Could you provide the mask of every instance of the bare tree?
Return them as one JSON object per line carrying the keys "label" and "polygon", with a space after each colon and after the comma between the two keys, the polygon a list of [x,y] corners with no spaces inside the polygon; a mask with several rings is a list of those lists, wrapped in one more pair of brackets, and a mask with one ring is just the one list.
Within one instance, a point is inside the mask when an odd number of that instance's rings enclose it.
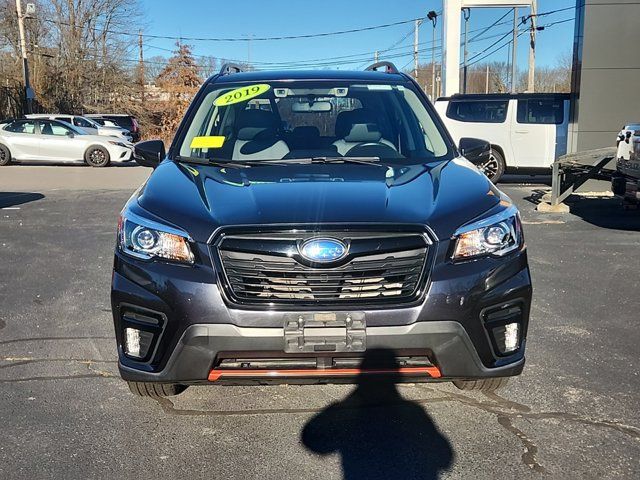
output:
{"label": "bare tree", "polygon": [[191,46],[177,43],[177,49],[172,57],[168,59],[167,65],[160,73],[157,78],[157,83],[168,95],[168,101],[160,103],[160,136],[168,142],[171,138],[202,81],[200,74],[201,67],[196,62],[192,53]]}
{"label": "bare tree", "polygon": [[154,56],[149,58],[145,62],[145,82],[155,84],[158,76],[166,66],[168,61],[166,57],[160,56]]}
{"label": "bare tree", "polygon": [[200,65],[201,70],[201,74],[203,78],[208,78],[217,73],[219,68],[217,58],[212,56],[200,56],[198,62]]}
{"label": "bare tree", "polygon": [[[33,86],[36,93],[36,109],[72,113],[109,108],[113,103],[126,104],[132,99],[134,84],[130,80],[133,65],[129,59],[137,37],[126,33],[137,31],[138,0],[36,0],[36,15],[25,20],[28,54]],[[21,65],[17,61],[19,49],[15,0],[0,0],[0,53],[11,54],[15,62],[2,62],[0,83],[21,83]]]}

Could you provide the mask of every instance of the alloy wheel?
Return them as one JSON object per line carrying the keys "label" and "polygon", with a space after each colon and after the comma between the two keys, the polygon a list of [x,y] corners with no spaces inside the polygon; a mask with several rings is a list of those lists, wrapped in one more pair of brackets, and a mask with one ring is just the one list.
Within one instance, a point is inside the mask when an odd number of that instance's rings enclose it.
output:
{"label": "alloy wheel", "polygon": [[94,149],[89,155],[89,159],[90,159],[92,163],[100,165],[101,164],[105,162],[106,158],[106,156],[104,152],[100,150],[96,149]]}
{"label": "alloy wheel", "polygon": [[481,166],[481,171],[490,179],[494,178],[498,172],[499,166],[498,162],[493,153],[491,153],[488,161]]}

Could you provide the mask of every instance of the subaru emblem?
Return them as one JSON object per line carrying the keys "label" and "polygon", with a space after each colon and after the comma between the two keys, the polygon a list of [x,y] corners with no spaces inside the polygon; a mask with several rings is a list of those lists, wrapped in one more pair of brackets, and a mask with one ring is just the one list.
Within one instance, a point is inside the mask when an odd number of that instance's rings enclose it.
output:
{"label": "subaru emblem", "polygon": [[346,256],[348,249],[344,243],[336,239],[324,238],[314,238],[306,241],[300,245],[299,249],[301,256],[310,261],[319,263],[326,262],[334,262]]}

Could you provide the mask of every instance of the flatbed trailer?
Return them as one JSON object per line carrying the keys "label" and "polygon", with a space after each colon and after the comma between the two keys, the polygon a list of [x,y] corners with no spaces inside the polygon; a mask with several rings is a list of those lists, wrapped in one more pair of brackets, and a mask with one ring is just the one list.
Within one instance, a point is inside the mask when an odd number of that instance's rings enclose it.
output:
{"label": "flatbed trailer", "polygon": [[556,212],[567,211],[562,202],[569,196],[574,193],[589,180],[601,180],[610,182],[615,169],[616,147],[606,147],[597,149],[573,153],[561,156],[552,164],[552,187],[550,201],[540,204],[538,210],[543,211]]}

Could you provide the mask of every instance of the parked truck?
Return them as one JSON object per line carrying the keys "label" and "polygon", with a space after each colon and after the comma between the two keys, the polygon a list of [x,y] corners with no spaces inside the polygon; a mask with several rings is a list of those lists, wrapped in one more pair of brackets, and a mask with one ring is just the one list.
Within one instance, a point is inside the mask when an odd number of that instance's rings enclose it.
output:
{"label": "parked truck", "polygon": [[635,123],[624,126],[618,136],[617,143],[617,153],[616,172],[612,178],[612,189],[613,193],[622,198],[624,207],[627,208],[636,208],[640,202],[640,123]]}

